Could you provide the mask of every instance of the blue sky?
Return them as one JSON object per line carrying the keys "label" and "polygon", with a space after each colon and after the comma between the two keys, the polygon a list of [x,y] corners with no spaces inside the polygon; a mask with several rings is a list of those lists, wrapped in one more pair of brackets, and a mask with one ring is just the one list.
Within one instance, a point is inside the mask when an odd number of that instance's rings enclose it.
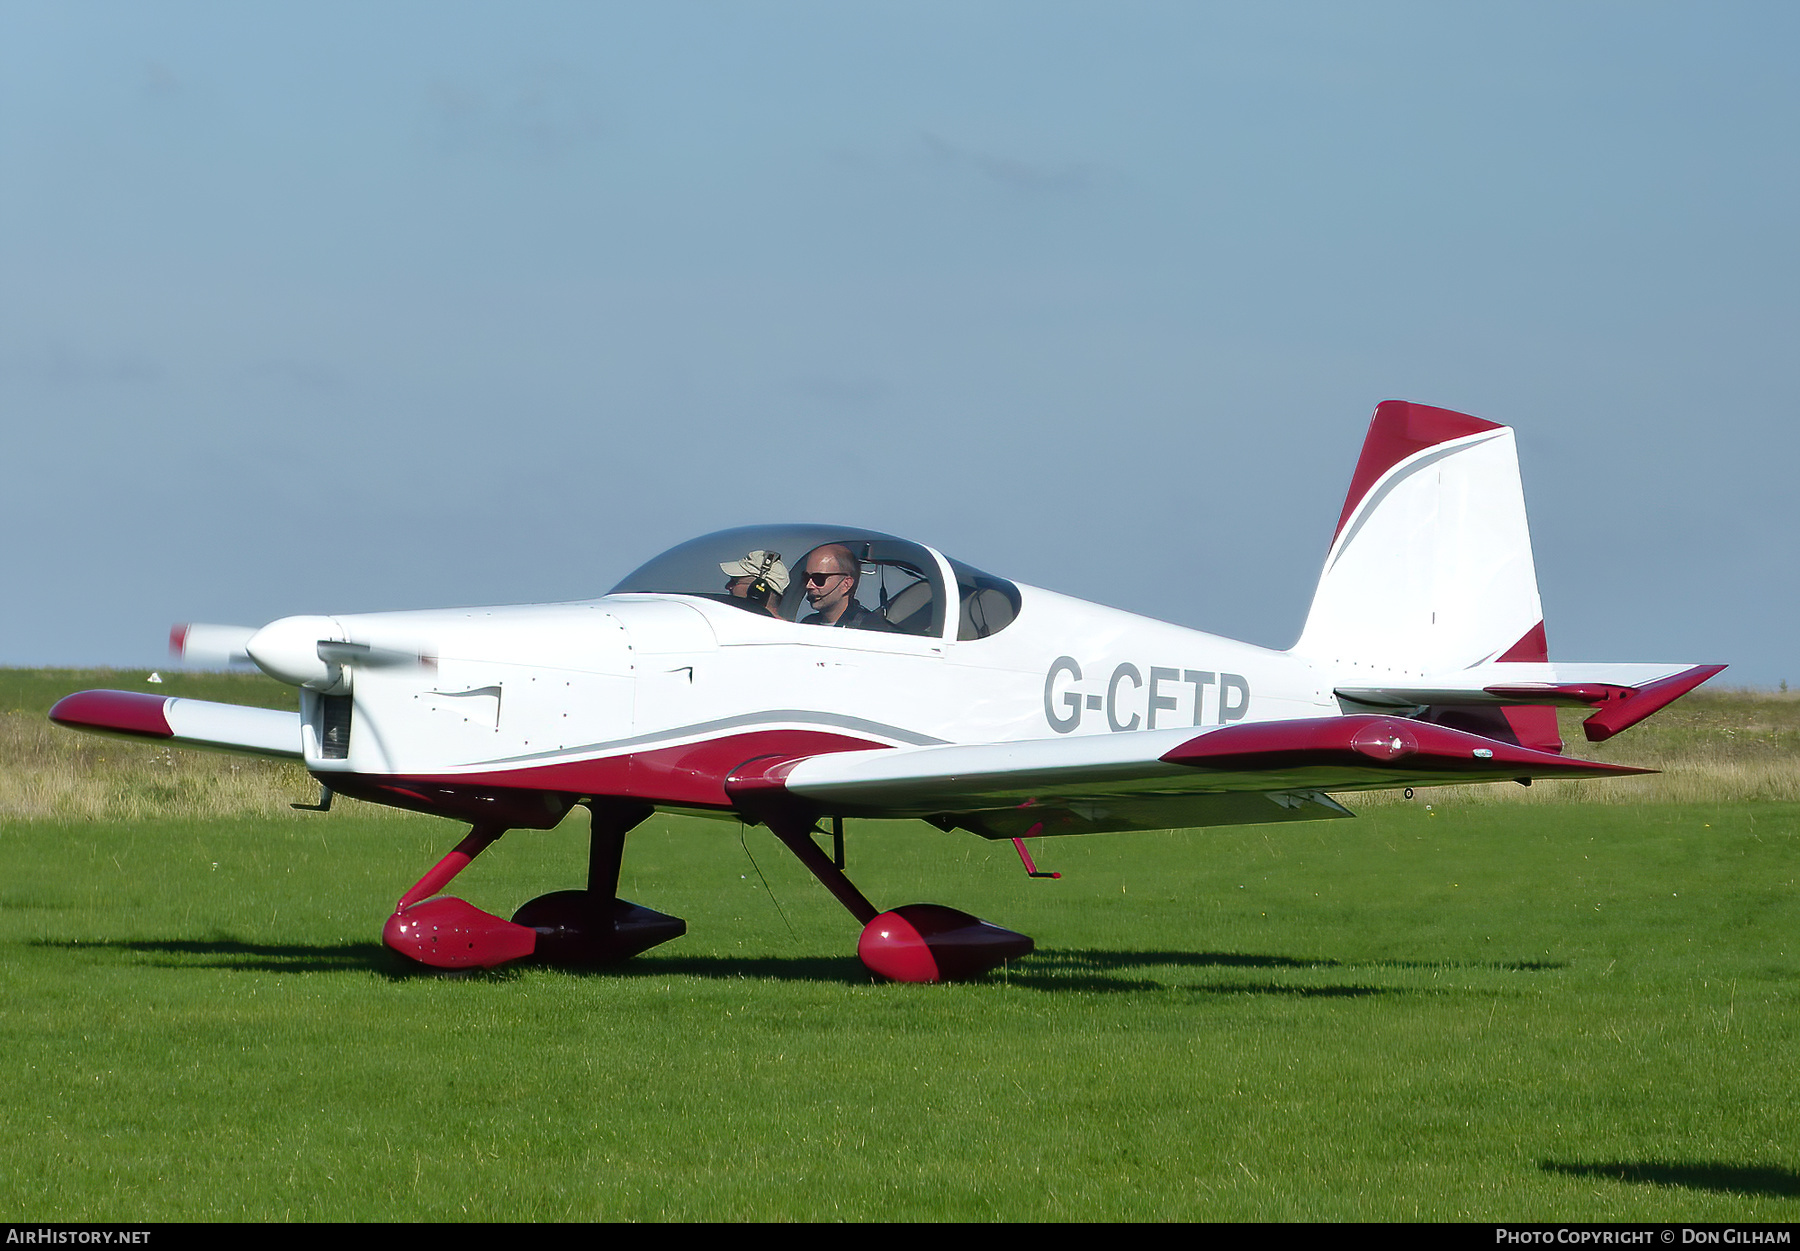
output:
{"label": "blue sky", "polygon": [[1453,407],[1517,428],[1553,659],[1731,662],[1726,682],[1800,681],[1794,650],[1800,219],[1800,9],[1790,4],[726,4],[39,4],[0,6],[0,429],[8,468],[0,513],[11,541],[0,664],[157,664],[172,620],[260,623],[286,613],[585,598],[687,536],[760,520],[834,520],[907,534],[997,573],[1275,647],[1296,638],[1370,412],[1385,397]]}

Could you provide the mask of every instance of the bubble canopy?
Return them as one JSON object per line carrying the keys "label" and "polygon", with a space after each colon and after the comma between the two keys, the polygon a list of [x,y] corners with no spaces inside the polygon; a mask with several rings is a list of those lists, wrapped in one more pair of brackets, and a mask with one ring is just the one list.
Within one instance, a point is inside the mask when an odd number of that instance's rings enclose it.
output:
{"label": "bubble canopy", "polygon": [[[925,546],[879,532],[846,526],[792,524],[742,527],[708,534],[674,547],[644,564],[612,588],[612,593],[680,594],[708,599],[785,621],[942,638],[948,625],[944,565],[955,579],[958,604],[956,636],[962,640],[982,639],[1006,627],[1017,616],[1020,595],[1013,584],[939,555]],[[832,575],[814,576],[814,601],[808,597],[807,570],[842,570],[850,586]],[[836,607],[833,592],[837,600],[852,600],[847,613],[827,621]]]}

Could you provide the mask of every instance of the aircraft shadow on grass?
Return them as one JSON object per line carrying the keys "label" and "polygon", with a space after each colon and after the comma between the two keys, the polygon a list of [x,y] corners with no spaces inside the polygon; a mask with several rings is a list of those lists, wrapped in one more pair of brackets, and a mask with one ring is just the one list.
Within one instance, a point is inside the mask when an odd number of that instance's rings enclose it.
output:
{"label": "aircraft shadow on grass", "polygon": [[[1362,984],[1289,984],[1271,981],[1186,984],[1122,975],[1148,968],[1302,970],[1313,969],[1394,969],[1486,968],[1508,971],[1535,971],[1563,967],[1545,963],[1396,961],[1345,962],[1328,958],[1221,952],[1077,950],[1047,949],[978,978],[1041,991],[1103,993],[1155,991],[1327,998],[1446,993],[1435,988],[1387,987]],[[397,981],[419,976],[508,980],[532,962],[488,970],[437,971],[405,960],[378,942],[349,942],[329,944],[260,943],[223,938],[174,940],[36,940],[29,945],[73,952],[112,952],[148,956],[158,967],[217,968],[279,973],[373,972]],[[668,954],[646,956],[625,963],[569,970],[576,975],[621,978],[685,976],[715,979],[766,979],[860,985],[872,979],[867,969],[853,957],[727,957]]]}
{"label": "aircraft shadow on grass", "polygon": [[1251,982],[1179,983],[1120,976],[1123,971],[1155,966],[1196,969],[1336,970],[1425,969],[1494,969],[1506,971],[1535,971],[1562,966],[1538,963],[1377,960],[1343,961],[1330,958],[1227,952],[1078,950],[1042,950],[1010,971],[1010,980],[1015,984],[1050,991],[1112,992],[1158,990],[1220,995],[1253,994],[1307,998],[1356,997],[1447,993],[1448,988],[1396,987],[1357,983],[1299,984],[1270,981]]}
{"label": "aircraft shadow on grass", "polygon": [[30,946],[75,952],[103,952],[145,955],[158,967],[181,968],[221,968],[268,972],[352,972],[384,969],[389,963],[387,949],[375,941],[329,944],[257,943],[225,938],[203,940],[34,940]]}
{"label": "aircraft shadow on grass", "polygon": [[[1384,988],[1357,986],[1291,986],[1272,983],[1201,985],[1185,985],[1119,975],[1125,969],[1141,970],[1147,965],[1204,966],[1231,963],[1294,968],[1313,967],[1317,962],[1277,957],[1210,957],[1199,953],[1141,952],[1080,953],[1075,962],[1062,959],[1067,953],[1042,951],[972,979],[978,982],[1003,983],[1037,991],[1106,993],[1156,991],[1173,991],[1314,996],[1352,996],[1391,993]],[[766,979],[864,985],[874,979],[862,962],[848,957],[710,957],[673,955],[641,959],[626,965],[592,969],[589,975],[653,977],[684,976],[723,979]]]}
{"label": "aircraft shadow on grass", "polygon": [[1748,1196],[1788,1198],[1800,1197],[1800,1172],[1783,1167],[1766,1165],[1738,1165],[1715,1162],[1634,1162],[1574,1163],[1543,1161],[1538,1165],[1542,1171],[1587,1179],[1600,1179]]}
{"label": "aircraft shadow on grass", "polygon": [[1079,950],[1046,949],[1035,953],[1034,962],[1054,961],[1066,965],[1090,965],[1096,967],[1128,967],[1133,965],[1158,964],[1200,967],[1237,967],[1283,969],[1326,968],[1359,968],[1429,970],[1452,969],[1487,969],[1499,971],[1546,971],[1567,967],[1563,962],[1535,961],[1483,961],[1374,959],[1362,960],[1342,960],[1326,957],[1305,957],[1227,952]]}

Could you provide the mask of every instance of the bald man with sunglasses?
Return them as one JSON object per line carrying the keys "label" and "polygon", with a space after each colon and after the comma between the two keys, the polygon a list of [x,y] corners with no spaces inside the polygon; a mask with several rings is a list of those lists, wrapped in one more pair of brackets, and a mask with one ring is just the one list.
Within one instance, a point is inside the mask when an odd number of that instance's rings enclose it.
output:
{"label": "bald man with sunglasses", "polygon": [[863,607],[855,597],[861,574],[861,564],[847,545],[834,543],[820,546],[808,554],[803,564],[804,592],[808,603],[815,611],[801,623],[876,631],[888,631],[892,629],[880,615]]}

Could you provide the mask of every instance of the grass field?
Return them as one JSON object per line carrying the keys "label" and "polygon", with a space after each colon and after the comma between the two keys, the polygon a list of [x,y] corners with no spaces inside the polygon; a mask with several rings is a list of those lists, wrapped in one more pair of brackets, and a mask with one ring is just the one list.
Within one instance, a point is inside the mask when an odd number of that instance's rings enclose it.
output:
{"label": "grass field", "polygon": [[[1037,936],[1040,953],[970,985],[876,985],[852,955],[856,926],[764,830],[660,817],[630,836],[621,893],[689,920],[691,934],[607,974],[528,968],[454,979],[400,974],[376,941],[394,897],[458,836],[452,824],[352,805],[321,816],[284,808],[309,788],[272,765],[266,783],[227,773],[200,817],[184,811],[206,766],[103,740],[69,740],[145,755],[86,762],[62,791],[33,791],[18,779],[56,772],[57,738],[15,767],[44,701],[26,677],[0,674],[6,729],[0,858],[0,1219],[1183,1219],[1800,1220],[1800,1138],[1792,1099],[1800,1069],[1800,802],[1733,796],[1730,780],[1774,775],[1798,703],[1731,694],[1653,747],[1664,756],[1756,765],[1717,773],[1712,799],[1574,804],[1509,787],[1525,804],[1421,792],[1417,803],[1369,801],[1359,821],[1044,841],[1037,853],[1063,880],[1027,881],[1009,847],[911,824],[851,823],[850,871],[877,903],[946,902]],[[457,881],[457,893],[497,913],[583,877],[586,826],[579,812],[555,832],[509,834]],[[114,790],[173,776],[168,794],[128,818]]]}

